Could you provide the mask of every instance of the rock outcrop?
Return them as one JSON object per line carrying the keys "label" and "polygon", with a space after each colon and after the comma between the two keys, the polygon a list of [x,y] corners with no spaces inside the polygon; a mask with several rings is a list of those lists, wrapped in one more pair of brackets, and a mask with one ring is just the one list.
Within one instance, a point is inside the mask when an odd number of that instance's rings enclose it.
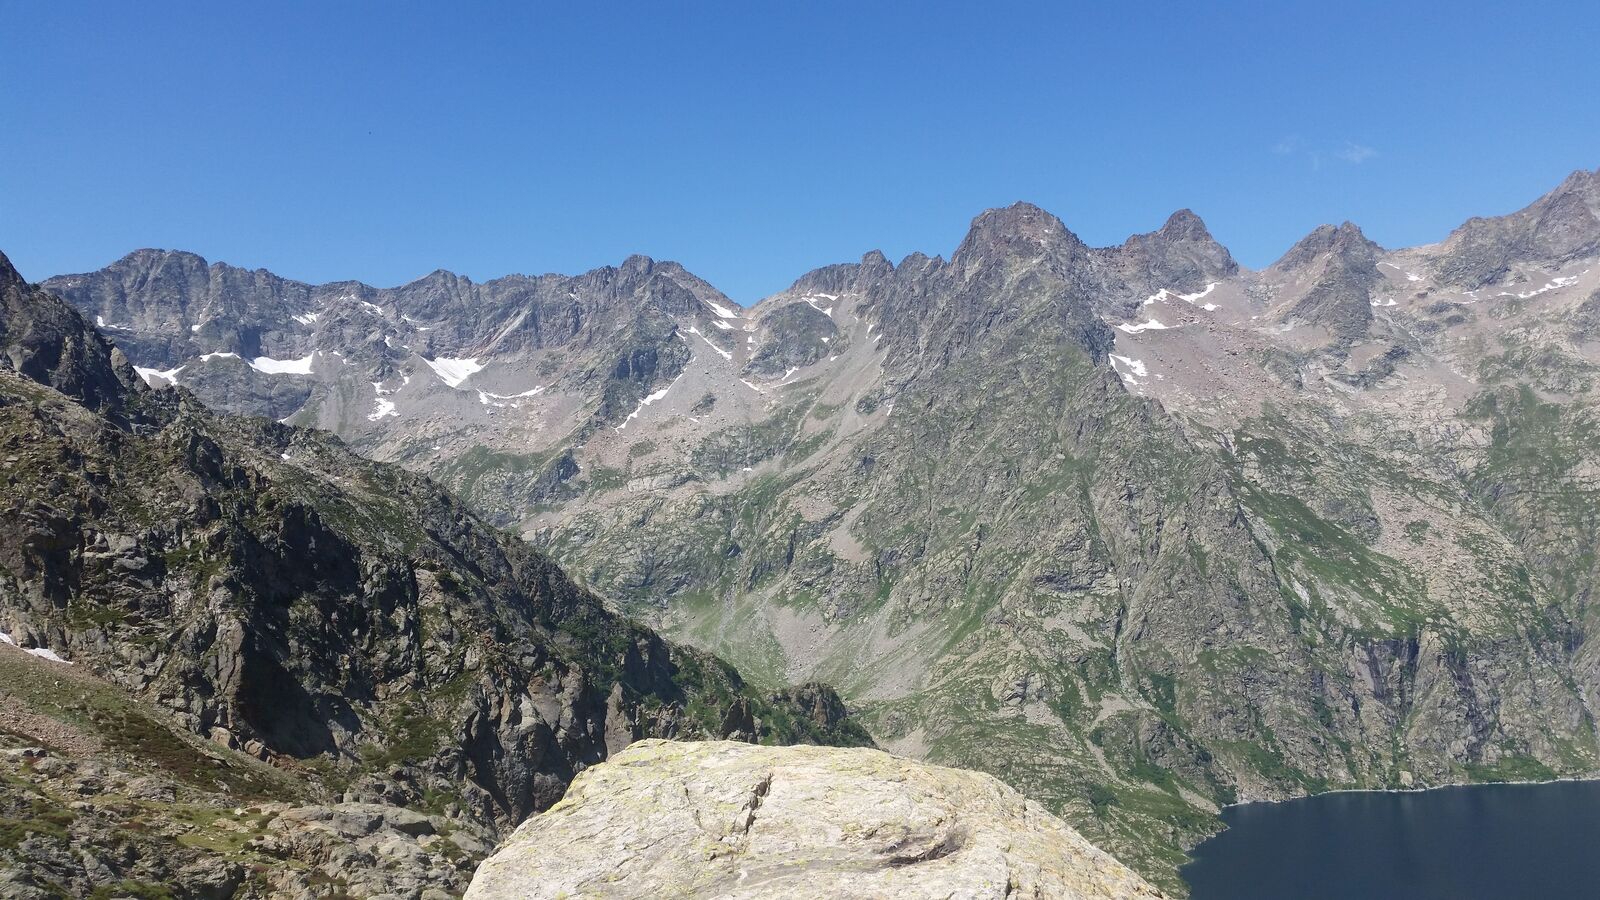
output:
{"label": "rock outcrop", "polygon": [[470,900],[685,897],[805,900],[988,898],[1059,900],[1160,897],[1161,893],[1049,812],[990,775],[914,762],[875,750],[802,747],[773,749],[728,742],[686,743],[649,740],[578,776],[561,802],[528,822],[479,868],[465,896]]}

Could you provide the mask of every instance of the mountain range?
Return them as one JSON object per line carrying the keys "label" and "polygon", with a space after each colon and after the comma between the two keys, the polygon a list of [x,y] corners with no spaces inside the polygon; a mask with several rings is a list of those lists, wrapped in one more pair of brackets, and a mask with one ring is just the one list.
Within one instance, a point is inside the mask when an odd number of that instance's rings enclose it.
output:
{"label": "mountain range", "polygon": [[644,737],[870,744],[830,689],[817,685],[757,692],[714,655],[666,642],[571,581],[544,553],[488,525],[425,477],[359,457],[325,432],[215,413],[186,390],[152,390],[122,354],[65,302],[26,283],[0,255],[0,501],[7,526],[0,539],[0,683],[0,893],[8,897],[435,896],[459,892],[502,832],[558,801],[575,774]]}
{"label": "mountain range", "polygon": [[[1025,203],[981,213],[951,257],[863,258],[803,274],[790,288],[744,309],[678,264],[638,257],[581,275],[514,275],[480,284],[441,270],[401,287],[302,283],[173,251],[140,250],[97,272],[56,276],[41,284],[97,326],[157,392],[89,377],[78,395],[109,428],[143,428],[127,410],[155,405],[252,434],[192,457],[222,480],[248,444],[282,451],[251,458],[265,472],[341,472],[364,497],[343,515],[384,517],[384,546],[428,547],[440,566],[465,550],[415,521],[471,516],[392,468],[371,468],[355,454],[431,477],[538,551],[473,537],[494,572],[542,572],[546,553],[581,584],[549,589],[561,597],[600,595],[669,636],[733,662],[752,705],[796,682],[831,682],[877,744],[904,755],[993,772],[1170,891],[1186,848],[1216,828],[1220,805],[1342,788],[1405,787],[1593,773],[1600,766],[1595,549],[1600,516],[1594,385],[1600,342],[1600,172],[1579,171],[1522,211],[1468,221],[1435,245],[1386,250],[1351,223],[1318,227],[1263,271],[1245,270],[1189,210],[1115,247],[1089,247],[1053,215]],[[420,622],[433,581],[390,563],[327,577],[389,584],[394,608],[359,610],[364,636],[399,612]],[[322,747],[351,738],[289,723],[269,734]],[[534,599],[549,579],[523,575],[508,589]],[[499,623],[487,650],[533,626]],[[380,674],[362,670],[357,695],[376,694]],[[281,423],[205,417],[204,406]],[[495,622],[493,589],[471,586]],[[280,510],[264,526],[288,539]]]}

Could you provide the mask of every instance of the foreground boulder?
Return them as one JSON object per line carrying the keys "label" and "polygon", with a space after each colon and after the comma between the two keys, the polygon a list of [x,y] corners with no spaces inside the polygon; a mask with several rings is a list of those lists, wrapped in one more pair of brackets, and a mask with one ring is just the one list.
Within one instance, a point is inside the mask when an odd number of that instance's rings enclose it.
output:
{"label": "foreground boulder", "polygon": [[559,804],[524,823],[506,845],[481,865],[466,895],[467,899],[600,897],[609,898],[709,897],[728,898],[1126,898],[1164,895],[1036,803],[987,774],[922,764],[875,750],[810,747],[769,748],[730,742],[684,743],[646,739],[579,775]]}

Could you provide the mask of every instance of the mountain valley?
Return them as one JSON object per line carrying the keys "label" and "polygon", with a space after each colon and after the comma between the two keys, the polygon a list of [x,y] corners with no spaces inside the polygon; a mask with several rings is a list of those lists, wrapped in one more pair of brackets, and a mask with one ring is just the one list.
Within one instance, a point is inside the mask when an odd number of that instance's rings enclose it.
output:
{"label": "mountain valley", "polygon": [[[139,528],[117,517],[72,538],[55,511],[29,506],[36,530],[7,550],[5,627],[22,643],[97,661],[126,689],[170,707],[183,728],[251,755],[345,758],[340,778],[369,776],[353,762],[424,742],[438,769],[406,773],[424,794],[469,776],[460,811],[487,835],[554,801],[577,767],[636,738],[674,734],[863,743],[932,762],[996,774],[1165,890],[1177,892],[1185,849],[1216,829],[1221,805],[1332,790],[1588,775],[1600,768],[1596,585],[1600,476],[1594,376],[1600,363],[1600,172],[1580,171],[1520,212],[1468,221],[1437,245],[1385,250],[1350,223],[1317,228],[1262,271],[1244,270],[1189,210],[1115,247],[1087,247],[1056,217],[1027,203],[981,213],[950,258],[866,256],[804,274],[790,288],[745,309],[679,265],[640,257],[581,275],[514,275],[479,284],[441,270],[398,288],[302,283],[170,251],[140,250],[101,270],[43,281],[86,320],[59,343],[79,355],[41,366],[9,338],[11,396],[53,390],[50,415],[7,404],[14,497],[81,496],[74,520],[139,508]],[[82,610],[57,554],[79,540],[99,577],[140,603]],[[319,703],[361,699],[308,721],[256,704],[253,685],[287,676]],[[44,466],[23,453],[68,460],[110,457],[126,482]],[[175,636],[211,661],[173,665],[157,639]],[[219,599],[243,590],[260,595],[261,621]],[[683,645],[669,644],[609,611],[598,596]],[[561,726],[523,733],[518,716]]]}
{"label": "mountain valley", "polygon": [[645,736],[863,745],[871,742],[825,685],[756,690],[714,655],[666,642],[574,583],[541,552],[481,521],[427,478],[357,456],[324,432],[214,413],[187,391],[148,388],[122,354],[63,301],[26,283],[0,255],[0,501],[6,509],[0,548],[0,774],[0,892],[9,897],[455,896],[504,832],[559,800],[574,775]]}

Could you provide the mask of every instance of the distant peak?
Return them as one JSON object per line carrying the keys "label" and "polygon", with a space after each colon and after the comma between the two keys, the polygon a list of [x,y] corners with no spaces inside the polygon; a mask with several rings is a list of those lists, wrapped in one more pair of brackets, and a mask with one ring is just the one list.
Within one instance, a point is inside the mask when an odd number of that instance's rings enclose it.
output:
{"label": "distant peak", "polygon": [[1182,208],[1171,214],[1158,233],[1170,239],[1183,239],[1194,240],[1199,239],[1210,240],[1212,237],[1201,217],[1188,208]]}
{"label": "distant peak", "polygon": [[1005,253],[1030,257],[1058,245],[1082,246],[1082,241],[1055,216],[1030,203],[1018,202],[1007,207],[987,210],[974,218],[968,233],[951,261],[967,260],[999,250]]}
{"label": "distant peak", "polygon": [[895,267],[880,250],[872,250],[863,255],[859,263],[842,263],[825,266],[812,270],[794,281],[789,290],[795,292],[815,292],[842,293],[861,290],[874,279],[878,279],[893,273]]}
{"label": "distant peak", "polygon": [[1015,231],[1020,233],[1057,232],[1067,231],[1059,219],[1036,205],[1027,202],[1019,201],[1007,207],[989,209],[976,216],[972,222],[972,230]]}
{"label": "distant peak", "polygon": [[1172,213],[1159,230],[1130,236],[1120,248],[1108,248],[1104,250],[1131,276],[1147,279],[1151,290],[1166,287],[1187,290],[1202,290],[1204,284],[1231,276],[1240,268],[1227,249],[1211,235],[1202,219],[1190,209],[1185,208]]}
{"label": "distant peak", "polygon": [[875,270],[888,269],[892,269],[893,265],[888,259],[880,250],[874,249],[863,255],[859,264],[865,269]]}
{"label": "distant peak", "polygon": [[27,284],[3,252],[0,252],[0,289]]}
{"label": "distant peak", "polygon": [[[471,279],[444,268],[436,268],[430,272],[399,287],[435,286],[434,287],[449,285],[453,290],[464,286],[470,287],[473,283]],[[364,284],[360,282],[346,282],[359,285],[365,288]]]}
{"label": "distant peak", "polygon": [[1156,245],[1169,246],[1181,244],[1201,244],[1214,247],[1226,252],[1209,231],[1202,218],[1187,207],[1172,213],[1158,231],[1132,235],[1124,243],[1124,248],[1131,248],[1140,245]]}
{"label": "distant peak", "polygon": [[1556,188],[1557,192],[1590,186],[1600,183],[1600,167],[1592,171],[1580,169],[1574,171]]}
{"label": "distant peak", "polygon": [[1596,216],[1600,216],[1600,168],[1594,171],[1578,170],[1573,172],[1555,189],[1535,203],[1544,202],[1548,207],[1563,204],[1573,205],[1580,204]]}
{"label": "distant peak", "polygon": [[1312,264],[1323,255],[1332,254],[1347,257],[1352,255],[1373,256],[1384,249],[1366,237],[1360,227],[1349,221],[1345,221],[1339,225],[1321,224],[1298,242],[1278,260],[1273,264],[1272,268],[1282,270],[1296,270]]}
{"label": "distant peak", "polygon": [[648,273],[657,266],[657,261],[647,255],[639,254],[632,254],[625,259],[618,268],[622,271]]}
{"label": "distant peak", "polygon": [[127,254],[112,264],[112,267],[134,267],[147,268],[172,261],[199,268],[209,268],[210,262],[198,254],[189,251],[154,248],[141,248]]}
{"label": "distant peak", "polygon": [[1347,220],[1343,222],[1334,230],[1333,243],[1335,247],[1346,245],[1357,247],[1375,252],[1382,252],[1383,248],[1375,242],[1369,239],[1358,225]]}

